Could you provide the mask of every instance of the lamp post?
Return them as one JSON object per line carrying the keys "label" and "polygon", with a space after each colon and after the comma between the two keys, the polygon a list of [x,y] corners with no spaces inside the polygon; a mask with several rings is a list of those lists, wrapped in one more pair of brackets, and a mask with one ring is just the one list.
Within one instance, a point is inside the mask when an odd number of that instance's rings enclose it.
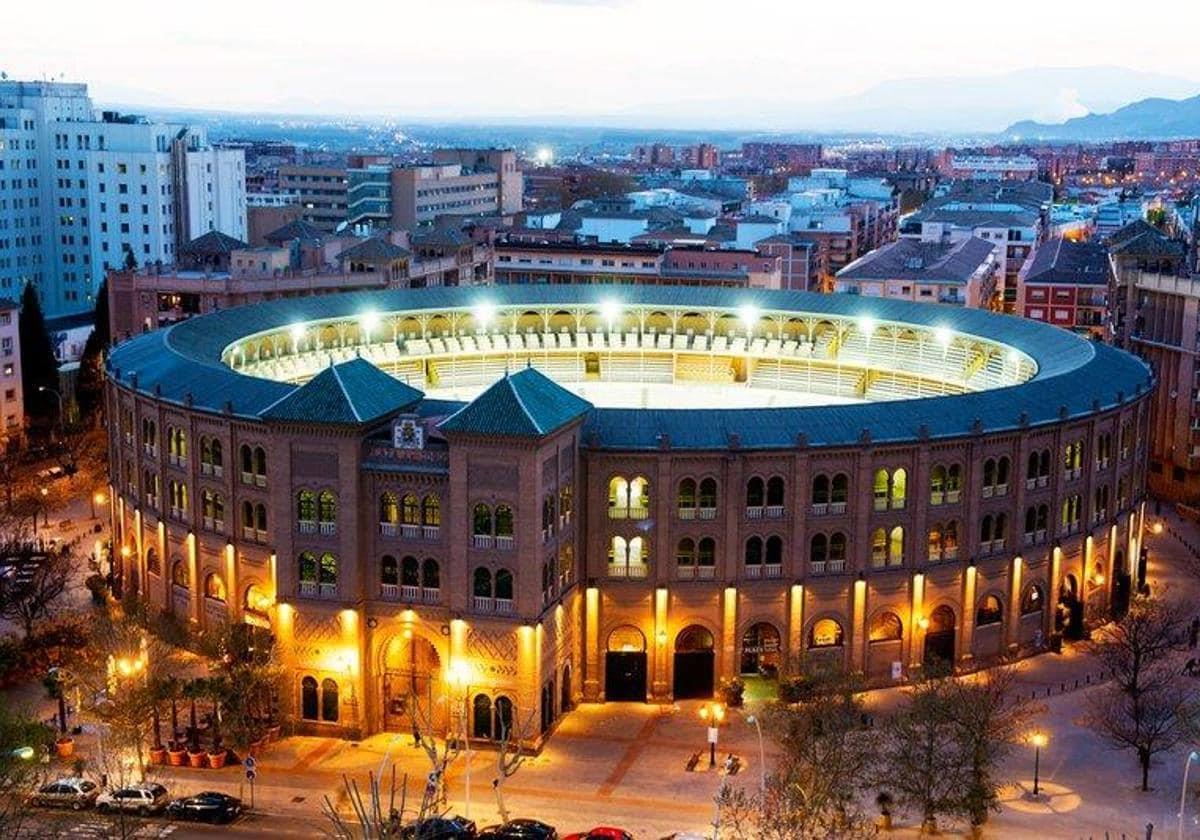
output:
{"label": "lamp post", "polygon": [[1040,751],[1048,742],[1048,738],[1043,732],[1035,732],[1030,735],[1028,740],[1030,744],[1034,746],[1035,753],[1034,779],[1033,784],[1032,795],[1035,797],[1039,795],[1040,755]]}
{"label": "lamp post", "polygon": [[97,505],[102,505],[107,501],[107,497],[102,491],[96,491],[91,497],[91,518],[97,518]]}
{"label": "lamp post", "polygon": [[59,439],[62,440],[65,435],[64,403],[61,393],[56,389],[45,386],[38,386],[38,391],[42,393],[50,393],[56,398],[58,410],[57,417],[57,424],[59,431]]}
{"label": "lamp post", "polygon": [[746,716],[746,722],[752,724],[756,729],[758,740],[760,760],[760,791],[765,794],[766,784],[765,755],[763,737],[760,722],[756,715],[751,714]]}
{"label": "lamp post", "polygon": [[1191,751],[1186,759],[1180,796],[1180,801],[1178,815],[1178,839],[1182,840],[1184,836],[1183,828],[1186,803],[1186,795],[1190,766],[1195,761],[1200,761],[1200,752],[1195,751]]}
{"label": "lamp post", "polygon": [[716,768],[716,751],[718,740],[719,727],[725,716],[725,710],[723,705],[719,703],[707,703],[699,710],[699,717],[707,724],[707,738],[710,756],[709,770]]}

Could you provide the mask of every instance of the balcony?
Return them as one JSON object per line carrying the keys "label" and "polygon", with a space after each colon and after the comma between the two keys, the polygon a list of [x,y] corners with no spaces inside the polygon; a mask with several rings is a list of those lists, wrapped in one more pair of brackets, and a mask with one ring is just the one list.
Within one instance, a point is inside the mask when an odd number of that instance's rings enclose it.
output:
{"label": "balcony", "polygon": [[403,538],[408,539],[416,539],[420,537],[421,531],[421,526],[409,523],[400,524],[400,533]]}
{"label": "balcony", "polygon": [[511,550],[514,546],[514,537],[511,535],[496,535],[495,540],[496,548],[502,550]]}
{"label": "balcony", "polygon": [[1099,470],[1104,470],[1108,468],[1110,464],[1110,460],[1107,456],[1103,458],[1097,459],[1096,464],[1096,468]]}
{"label": "balcony", "polygon": [[752,565],[748,565],[744,567],[744,571],[746,579],[758,579],[762,577],[762,564],[754,564]]}
{"label": "balcony", "polygon": [[492,547],[493,543],[493,537],[489,534],[474,534],[472,537],[472,547],[480,549],[487,549]]}
{"label": "balcony", "polygon": [[716,516],[716,507],[699,507],[697,510],[697,518],[701,520],[713,520]]}
{"label": "balcony", "polygon": [[1039,476],[1037,480],[1037,485],[1039,489],[1048,487],[1049,476],[1047,475],[1045,476]]}
{"label": "balcony", "polygon": [[847,503],[843,501],[844,502],[831,502],[829,505],[829,513],[832,515],[841,515],[846,513],[847,509]]}
{"label": "balcony", "polygon": [[617,578],[640,579],[647,577],[648,571],[648,564],[609,564],[607,573],[609,578]]}
{"label": "balcony", "polygon": [[648,508],[643,506],[638,506],[628,508],[628,518],[634,520],[645,520],[648,516]]}
{"label": "balcony", "polygon": [[302,534],[313,534],[317,533],[317,522],[312,520],[298,520],[298,531]]}
{"label": "balcony", "polygon": [[957,558],[958,554],[957,546],[952,546],[944,549],[942,553],[943,558],[947,560],[953,560]]}
{"label": "balcony", "polygon": [[995,489],[993,485],[984,485],[981,490],[981,498],[986,499],[992,498]]}
{"label": "balcony", "polygon": [[1037,478],[1036,477],[1032,478],[1027,478],[1025,484],[1027,490],[1032,490],[1036,488],[1037,484]]}
{"label": "balcony", "polygon": [[946,500],[947,504],[956,504],[960,501],[961,491],[956,489],[946,491]]}
{"label": "balcony", "polygon": [[825,561],[811,561],[809,565],[810,573],[814,575],[826,574],[827,562]]}
{"label": "balcony", "polygon": [[614,520],[620,520],[628,518],[628,508],[618,507],[608,507],[608,518]]}
{"label": "balcony", "polygon": [[398,584],[381,583],[381,597],[386,600],[400,600],[400,588]]}
{"label": "balcony", "polygon": [[427,604],[435,604],[440,602],[440,588],[432,587],[423,587],[421,591],[421,600]]}
{"label": "balcony", "polygon": [[828,560],[828,571],[831,573],[841,573],[845,571],[845,566],[846,562],[843,558],[838,560]]}
{"label": "balcony", "polygon": [[426,525],[422,527],[422,535],[425,540],[438,540],[440,532],[440,527],[436,525]]}
{"label": "balcony", "polygon": [[182,469],[187,467],[188,461],[187,457],[172,453],[168,453],[168,464]]}
{"label": "balcony", "polygon": [[1025,546],[1027,546],[1035,544],[1036,537],[1034,532],[1025,532],[1023,537]]}
{"label": "balcony", "polygon": [[336,522],[328,521],[322,521],[318,523],[318,530],[321,535],[326,536],[331,536],[337,534],[337,526]]}
{"label": "balcony", "polygon": [[930,498],[930,502],[931,506],[939,506],[943,504],[945,500],[945,493],[941,491],[931,491]]}
{"label": "balcony", "polygon": [[242,484],[250,485],[254,484],[254,474],[243,470],[240,474],[240,479]]}
{"label": "balcony", "polygon": [[171,506],[169,509],[169,513],[170,517],[179,520],[185,519],[186,513],[186,509],[181,507]]}
{"label": "balcony", "polygon": [[902,510],[905,508],[906,500],[902,498],[898,499],[893,499],[890,506],[892,510]]}
{"label": "balcony", "polygon": [[473,610],[478,613],[506,615],[512,615],[514,612],[514,605],[512,599],[495,598],[488,596],[473,596]]}
{"label": "balcony", "polygon": [[759,506],[746,506],[745,513],[747,519],[760,519],[763,517],[764,509],[760,504]]}
{"label": "balcony", "polygon": [[815,503],[811,505],[810,510],[811,515],[816,516],[821,516],[826,515],[829,511],[829,503]]}
{"label": "balcony", "polygon": [[715,578],[715,566],[707,565],[697,567],[696,578],[702,580],[711,580]]}
{"label": "balcony", "polygon": [[764,509],[765,517],[769,519],[776,519],[784,517],[784,505],[766,505]]}
{"label": "balcony", "polygon": [[995,485],[995,490],[994,495],[997,497],[1002,497],[1007,495],[1009,487],[1007,483]]}
{"label": "balcony", "polygon": [[157,458],[158,450],[156,445],[151,444],[143,444],[143,451],[145,455],[151,458]]}
{"label": "balcony", "polygon": [[254,479],[254,483],[257,487],[261,488],[265,488],[267,485],[267,478],[265,474],[255,474]]}
{"label": "balcony", "polygon": [[515,611],[514,603],[512,599],[508,599],[496,598],[494,604],[494,610],[496,614],[503,615],[512,615]]}
{"label": "balcony", "polygon": [[782,568],[781,564],[763,564],[763,578],[776,579],[782,577]]}
{"label": "balcony", "polygon": [[381,535],[387,537],[395,537],[398,531],[398,527],[396,523],[388,522],[379,522],[379,530]]}
{"label": "balcony", "polygon": [[694,520],[696,517],[696,507],[679,507],[677,510],[679,519],[684,520]]}
{"label": "balcony", "polygon": [[873,501],[873,509],[878,512],[888,510],[888,499],[885,497],[875,497]]}

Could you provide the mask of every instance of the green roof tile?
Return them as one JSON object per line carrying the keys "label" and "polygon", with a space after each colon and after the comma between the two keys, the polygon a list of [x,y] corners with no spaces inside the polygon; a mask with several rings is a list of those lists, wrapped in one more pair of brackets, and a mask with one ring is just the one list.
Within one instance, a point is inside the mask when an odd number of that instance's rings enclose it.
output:
{"label": "green roof tile", "polygon": [[422,392],[388,375],[366,360],[358,358],[327,368],[307,383],[293,391],[262,411],[261,416],[266,420],[316,422],[354,425],[372,422],[386,415],[417,403],[424,396]]}
{"label": "green roof tile", "polygon": [[587,413],[593,407],[590,403],[557,384],[535,369],[528,367],[497,381],[475,399],[440,424],[442,431],[474,433],[478,434],[529,437],[545,436]]}

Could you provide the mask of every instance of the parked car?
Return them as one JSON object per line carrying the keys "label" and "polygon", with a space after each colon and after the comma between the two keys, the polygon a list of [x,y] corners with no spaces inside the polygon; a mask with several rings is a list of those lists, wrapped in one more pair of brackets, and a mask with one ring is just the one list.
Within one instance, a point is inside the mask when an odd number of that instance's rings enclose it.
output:
{"label": "parked car", "polygon": [[207,791],[186,798],[174,800],[167,805],[165,811],[168,818],[173,819],[214,823],[231,822],[239,816],[242,810],[241,799],[218,792]]}
{"label": "parked car", "polygon": [[76,811],[91,807],[95,802],[99,793],[99,787],[93,782],[79,777],[72,777],[58,780],[42,786],[31,798],[31,802],[35,805],[69,807]]}
{"label": "parked car", "polygon": [[143,816],[162,811],[168,801],[168,790],[160,784],[148,783],[115,789],[101,793],[96,800],[97,809],[104,812],[117,811],[131,811]]}
{"label": "parked car", "polygon": [[557,833],[555,828],[539,821],[530,819],[516,819],[497,826],[492,826],[484,829],[477,835],[482,840],[557,840]]}
{"label": "parked car", "polygon": [[604,826],[594,827],[594,828],[587,832],[575,833],[565,836],[562,840],[633,840],[632,835],[622,829]]}
{"label": "parked car", "polygon": [[451,817],[434,817],[425,819],[403,828],[400,835],[403,840],[475,840],[477,833],[476,825],[473,821],[460,816]]}

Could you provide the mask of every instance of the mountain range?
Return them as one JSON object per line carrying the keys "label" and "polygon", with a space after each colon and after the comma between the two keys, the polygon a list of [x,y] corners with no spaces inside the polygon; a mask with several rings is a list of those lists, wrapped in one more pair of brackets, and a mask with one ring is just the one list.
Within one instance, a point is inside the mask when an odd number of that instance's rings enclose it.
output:
{"label": "mountain range", "polygon": [[1183,99],[1148,98],[1133,102],[1108,113],[1093,113],[1050,124],[1027,120],[1014,123],[1004,131],[1005,138],[1011,140],[1032,140],[1036,139],[1082,141],[1098,141],[1114,139],[1165,139],[1183,137],[1200,137],[1200,95]]}

